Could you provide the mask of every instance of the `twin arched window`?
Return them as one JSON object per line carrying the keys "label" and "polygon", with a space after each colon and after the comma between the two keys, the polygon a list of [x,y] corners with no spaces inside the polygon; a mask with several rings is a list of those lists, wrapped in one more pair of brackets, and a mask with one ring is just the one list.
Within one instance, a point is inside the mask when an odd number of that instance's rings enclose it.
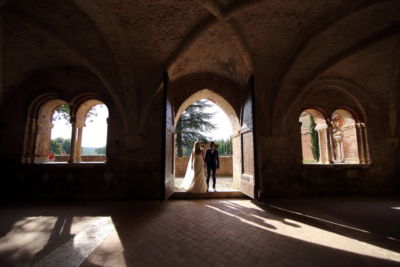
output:
{"label": "twin arched window", "polygon": [[108,114],[108,109],[102,102],[95,99],[84,100],[75,106],[71,106],[66,102],[62,100],[53,98],[47,99],[43,98],[36,100],[29,109],[25,133],[25,137],[22,160],[23,163],[37,163],[60,162],[78,163],[83,162],[106,162],[106,157],[107,122]]}
{"label": "twin arched window", "polygon": [[352,113],[345,109],[336,109],[328,118],[320,111],[316,109],[306,109],[300,115],[299,120],[301,123],[301,133],[303,164],[369,164],[370,160],[365,123],[356,120]]}

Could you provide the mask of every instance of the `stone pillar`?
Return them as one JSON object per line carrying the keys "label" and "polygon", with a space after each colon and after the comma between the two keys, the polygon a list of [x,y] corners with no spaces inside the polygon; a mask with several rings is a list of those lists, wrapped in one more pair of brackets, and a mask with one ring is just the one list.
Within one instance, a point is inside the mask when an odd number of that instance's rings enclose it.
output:
{"label": "stone pillar", "polygon": [[357,142],[359,158],[359,163],[361,164],[365,164],[366,162],[365,158],[364,141],[364,136],[363,136],[361,123],[357,123],[356,126]]}
{"label": "stone pillar", "polygon": [[75,158],[75,162],[80,162],[82,161],[81,156],[81,149],[82,139],[83,131],[83,127],[84,126],[80,125],[77,127],[78,131],[77,139],[76,143]]}
{"label": "stone pillar", "polygon": [[71,135],[71,147],[69,163],[74,163],[76,158],[76,147],[77,127],[75,119],[71,117],[71,124],[72,128]]}
{"label": "stone pillar", "polygon": [[34,151],[32,151],[32,140],[34,139],[34,135],[35,129],[34,124],[36,124],[36,120],[34,119],[29,119],[29,117],[26,123],[24,135],[24,140],[22,156],[21,162],[24,163],[32,163],[34,158]]}
{"label": "stone pillar", "polygon": [[320,156],[319,161],[320,164],[326,164],[327,162],[328,154],[327,156],[326,138],[326,128],[321,129],[317,130],[318,134],[319,144],[319,152]]}
{"label": "stone pillar", "polygon": [[364,158],[364,162],[365,164],[369,164],[371,162],[370,158],[369,149],[368,139],[367,132],[366,128],[365,123],[360,123],[361,129],[361,134],[363,138],[363,142]]}
{"label": "stone pillar", "polygon": [[52,122],[46,118],[42,119],[39,119],[38,126],[37,136],[36,141],[35,162],[39,163],[48,162],[49,158],[50,150],[51,130],[53,126]]}
{"label": "stone pillar", "polygon": [[327,156],[327,160],[328,164],[333,164],[333,137],[332,128],[330,127],[329,126],[326,130],[326,138]]}

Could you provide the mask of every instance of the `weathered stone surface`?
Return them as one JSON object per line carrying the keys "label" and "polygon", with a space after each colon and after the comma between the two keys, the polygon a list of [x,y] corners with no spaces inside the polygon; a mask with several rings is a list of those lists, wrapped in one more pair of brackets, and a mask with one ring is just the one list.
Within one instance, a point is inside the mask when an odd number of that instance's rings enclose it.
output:
{"label": "weathered stone surface", "polygon": [[[175,113],[195,94],[209,89],[211,99],[218,99],[234,124],[233,176],[236,185],[240,184],[243,167],[252,163],[242,161],[242,152],[251,151],[241,145],[240,130],[245,96],[252,88],[249,82],[254,74],[254,169],[260,196],[287,195],[400,193],[398,141],[400,137],[399,116],[399,45],[400,1],[315,0],[223,1],[127,1],[121,0],[99,1],[30,1],[0,1],[0,165],[5,178],[0,181],[2,197],[27,197],[158,198],[162,197],[164,164],[163,146],[163,88],[167,89]],[[72,105],[89,96],[107,105],[110,113],[108,124],[107,160],[105,164],[89,164],[87,168],[74,164],[52,166],[21,163],[35,144],[33,138],[26,140],[27,132],[34,136],[34,125],[40,105],[36,100],[47,98],[58,99]],[[370,156],[371,164],[340,166],[303,166],[299,117],[305,109],[319,109],[327,119],[338,109],[352,110],[357,123],[366,123],[365,134],[353,131],[346,132],[344,146],[354,148],[354,138],[366,137],[368,146],[361,149]],[[164,71],[169,74],[168,85],[163,84],[163,77]],[[347,158],[357,158],[354,153]]]}

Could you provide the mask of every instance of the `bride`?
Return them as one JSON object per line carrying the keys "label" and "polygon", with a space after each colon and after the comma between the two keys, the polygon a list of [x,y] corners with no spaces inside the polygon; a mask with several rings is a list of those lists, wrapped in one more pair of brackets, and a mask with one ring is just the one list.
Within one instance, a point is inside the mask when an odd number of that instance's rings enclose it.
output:
{"label": "bride", "polygon": [[188,192],[199,193],[204,193],[207,191],[207,187],[204,174],[204,157],[203,150],[201,150],[199,141],[196,141],[189,160],[185,176],[180,186]]}

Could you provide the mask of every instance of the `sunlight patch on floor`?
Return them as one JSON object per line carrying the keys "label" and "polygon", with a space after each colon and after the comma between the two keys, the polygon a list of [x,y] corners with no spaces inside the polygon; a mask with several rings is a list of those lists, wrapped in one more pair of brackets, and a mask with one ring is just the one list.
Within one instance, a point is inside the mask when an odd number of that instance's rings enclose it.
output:
{"label": "sunlight patch on floor", "polygon": [[33,265],[34,267],[45,266],[62,266],[67,263],[70,266],[79,266],[108,235],[113,231],[115,231],[115,228],[110,217],[97,217],[87,225],[77,234],[70,240],[54,250],[40,261]]}
{"label": "sunlight patch on floor", "polygon": [[[269,215],[264,217],[258,212],[266,212],[249,201],[224,201],[225,205],[236,205],[241,206],[255,210],[258,214],[247,213],[248,219],[244,216],[240,216],[240,214],[235,214],[219,207],[212,205],[204,205],[214,210],[237,219],[244,223],[248,224],[261,229],[283,235],[288,237],[298,239],[307,242],[344,251],[377,258],[382,259],[388,259],[396,262],[400,262],[400,253],[396,252],[376,246],[341,235],[334,233],[293,220],[288,220],[281,218]],[[260,222],[255,222],[249,218],[256,218]],[[362,232],[368,233],[366,230]]]}

